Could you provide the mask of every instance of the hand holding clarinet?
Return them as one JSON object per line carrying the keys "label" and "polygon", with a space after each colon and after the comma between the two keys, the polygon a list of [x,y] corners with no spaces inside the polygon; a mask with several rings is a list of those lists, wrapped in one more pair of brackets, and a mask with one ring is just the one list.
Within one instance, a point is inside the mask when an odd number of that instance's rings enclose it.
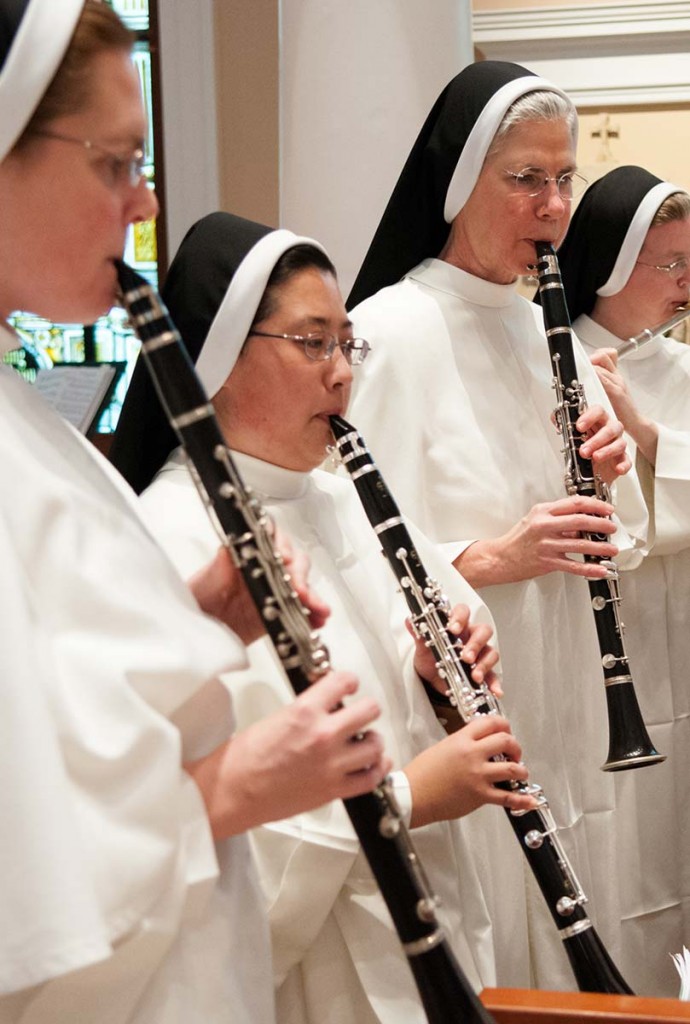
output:
{"label": "hand holding clarinet", "polygon": [[[448,627],[455,614],[437,582],[428,575],[398,507],[362,438],[353,426],[339,416],[330,416],[330,422],[342,462],[354,483],[366,514],[373,528],[410,609],[413,629],[433,656],[435,669],[446,690],[446,703],[456,710],[466,728],[491,719],[500,714],[500,705],[487,684],[474,681],[456,630]],[[544,793],[538,784],[527,784],[520,766],[509,761],[511,751],[519,752],[503,735],[493,758],[502,773],[495,785],[499,791],[520,795],[533,801],[529,807],[510,809],[510,802],[504,802],[510,823],[539,885],[568,956],[579,987],[584,991],[627,993],[631,991],[608,954],[586,911],[587,898],[570,864],[558,835],[558,830]],[[512,777],[503,775],[507,763],[513,765]]]}
{"label": "hand holding clarinet", "polygon": [[[610,503],[609,489],[601,474],[601,463],[593,463],[593,440],[582,433],[580,426],[589,411],[583,386],[579,380],[574,354],[569,316],[557,258],[552,245],[547,242],[537,242],[539,290],[553,374],[553,386],[556,396],[555,421],[563,442],[565,488],[568,494]],[[666,758],[655,749],[647,732],[638,703],[624,643],[624,633],[617,567],[613,561],[584,552],[585,563],[598,563],[602,577],[589,579],[590,598],[597,632],[606,692],[610,739],[608,756],[602,768],[607,771],[620,771],[659,763]],[[585,543],[600,536],[595,527],[594,533],[584,532]]]}

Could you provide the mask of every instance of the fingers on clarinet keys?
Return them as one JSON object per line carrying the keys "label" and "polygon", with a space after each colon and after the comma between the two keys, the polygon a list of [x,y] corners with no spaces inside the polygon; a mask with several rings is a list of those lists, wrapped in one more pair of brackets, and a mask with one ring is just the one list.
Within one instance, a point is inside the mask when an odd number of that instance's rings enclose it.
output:
{"label": "fingers on clarinet keys", "polygon": [[465,722],[459,710],[454,696],[449,689],[444,695],[438,691],[426,680],[422,678],[422,683],[431,706],[440,724],[448,734],[456,733],[464,726]]}
{"label": "fingers on clarinet keys", "polygon": [[519,817],[533,811],[538,808],[546,808],[548,805],[542,789],[538,783],[532,783],[526,782],[519,785],[516,785],[514,789],[506,794],[509,797],[516,797],[520,798],[516,801],[507,802],[506,805],[513,817]]}
{"label": "fingers on clarinet keys", "polygon": [[535,809],[543,803],[543,795],[540,785],[527,782],[528,770],[522,762],[511,762],[506,763],[507,777],[502,780],[504,784],[500,789],[504,790],[500,803],[515,816],[527,813]]}
{"label": "fingers on clarinet keys", "polygon": [[[357,748],[365,744],[369,749],[366,753],[366,759],[362,765],[360,756],[357,764],[345,772],[357,787],[360,792],[370,791],[381,785],[388,775],[392,767],[392,761],[385,753],[381,736],[373,730],[359,731],[350,738],[350,742]],[[357,783],[361,779],[361,785]]]}
{"label": "fingers on clarinet keys", "polygon": [[[601,578],[605,579],[618,579],[618,570],[615,562],[608,560],[603,560],[599,563],[599,567],[606,570],[606,575]],[[594,602],[602,599],[596,598],[592,602],[592,603],[596,610],[600,610]]]}
{"label": "fingers on clarinet keys", "polygon": [[350,743],[358,745],[366,743],[370,745],[372,749],[372,756],[371,763],[365,765],[362,770],[369,771],[381,764],[386,771],[382,771],[382,778],[387,775],[391,768],[392,762],[385,753],[383,745],[383,741],[379,733],[374,730],[360,730],[350,737]]}

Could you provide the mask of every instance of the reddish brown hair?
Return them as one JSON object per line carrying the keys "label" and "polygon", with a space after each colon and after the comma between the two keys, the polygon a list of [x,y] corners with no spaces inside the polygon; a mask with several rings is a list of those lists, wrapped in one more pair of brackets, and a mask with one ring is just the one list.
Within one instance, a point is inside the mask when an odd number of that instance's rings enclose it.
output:
{"label": "reddish brown hair", "polygon": [[90,85],[91,61],[97,54],[111,50],[131,51],[135,37],[108,4],[99,0],[86,0],[74,33],[64,57],[17,145],[18,147],[37,130],[43,129],[57,117],[80,110],[87,102]]}

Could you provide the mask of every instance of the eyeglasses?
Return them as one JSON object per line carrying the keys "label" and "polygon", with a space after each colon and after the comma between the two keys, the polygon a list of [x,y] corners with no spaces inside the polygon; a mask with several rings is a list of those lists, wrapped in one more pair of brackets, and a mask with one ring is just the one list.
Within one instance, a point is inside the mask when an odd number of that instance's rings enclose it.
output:
{"label": "eyeglasses", "polygon": [[249,336],[290,340],[302,344],[306,355],[311,361],[323,361],[331,359],[336,349],[339,348],[349,365],[354,366],[362,364],[370,352],[371,346],[365,339],[357,338],[340,341],[337,336],[318,333],[311,333],[307,335],[297,335],[251,331]]}
{"label": "eyeglasses", "polygon": [[107,158],[104,163],[104,180],[109,187],[115,187],[126,183],[134,188],[138,186],[144,176],[145,155],[141,148],[134,149],[126,156],[120,155],[101,145],[88,140],[46,130],[36,130],[34,135],[59,141],[80,145],[86,149],[102,155]]}
{"label": "eyeglasses", "polygon": [[669,274],[675,279],[680,279],[688,270],[690,266],[690,257],[683,257],[668,264],[662,265],[658,265],[648,264],[641,261],[636,261],[638,265],[642,266]]}
{"label": "eyeglasses", "polygon": [[556,177],[549,176],[542,168],[527,167],[517,173],[507,170],[503,171],[507,176],[513,179],[516,192],[525,196],[534,197],[541,195],[552,180],[555,184],[561,200],[568,202],[581,193],[588,184],[587,180],[576,172],[568,172]]}

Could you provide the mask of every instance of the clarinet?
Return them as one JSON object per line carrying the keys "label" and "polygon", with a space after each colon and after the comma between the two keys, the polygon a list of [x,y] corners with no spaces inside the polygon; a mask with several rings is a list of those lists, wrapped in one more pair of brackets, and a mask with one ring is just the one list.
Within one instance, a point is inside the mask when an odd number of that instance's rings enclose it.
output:
{"label": "clarinet", "polygon": [[[665,757],[656,750],[647,732],[641,713],[624,644],[618,569],[613,560],[587,554],[584,561],[604,566],[609,574],[604,579],[587,579],[601,655],[607,703],[609,727],[609,753],[601,770],[618,771],[664,762]],[[555,416],[557,428],[564,441],[565,483],[567,493],[595,497],[610,503],[609,489],[594,471],[591,460],[582,457],[579,450],[585,438],[578,433],[575,424],[587,405],[583,385],[578,379],[573,349],[570,321],[556,255],[550,242],[535,242],[538,259],[539,292],[554,376],[553,385],[557,398]],[[606,534],[585,534],[590,540],[606,541]]]}
{"label": "clarinet", "polygon": [[[251,490],[244,485],[226,445],[214,413],[177,330],[159,296],[142,277],[121,261],[115,262],[125,308],[142,345],[142,351],[166,414],[183,446],[192,475],[216,529],[242,575],[292,687],[299,694],[330,668],[328,651],[310,626],[307,612],[293,588],[280,556],[274,549],[268,517]],[[373,792],[343,801],[391,916],[413,974],[429,1024],[494,1024],[494,1019],[480,1001],[455,958],[436,916],[437,898],[433,893],[405,826],[388,780],[384,780]]]}
{"label": "clarinet", "polygon": [[[330,416],[330,422],[340,457],[354,483],[366,514],[376,533],[384,553],[399,583],[410,611],[414,630],[434,655],[437,671],[448,687],[447,698],[458,713],[463,725],[480,715],[502,713],[499,702],[485,684],[475,683],[461,658],[462,644],[448,629],[451,607],[438,582],[428,576],[398,508],[360,434],[340,416]],[[551,810],[540,786],[533,783],[508,781],[495,784],[500,788],[534,796],[539,805],[529,812],[504,809],[544,897],[563,944],[580,991],[617,994],[633,994],[608,953],[585,910],[587,899],[563,849]],[[502,754],[493,760],[507,760]]]}

